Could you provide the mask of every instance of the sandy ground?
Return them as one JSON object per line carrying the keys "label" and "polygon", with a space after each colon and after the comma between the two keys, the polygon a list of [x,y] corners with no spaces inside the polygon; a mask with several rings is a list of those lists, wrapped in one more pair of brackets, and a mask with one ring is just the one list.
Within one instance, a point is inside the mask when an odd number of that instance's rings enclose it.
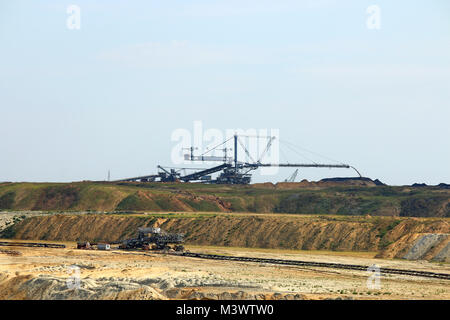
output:
{"label": "sandy ground", "polygon": [[[14,251],[16,255],[0,252],[0,299],[328,299],[450,299],[450,281],[398,275],[381,276],[378,288],[368,287],[369,272],[320,268],[281,266],[241,262],[228,262],[188,258],[149,252],[82,250],[75,249],[75,243],[66,243],[67,249],[11,247],[1,248]],[[450,264],[417,261],[374,259],[374,253],[298,251],[283,251],[261,249],[209,247],[187,247],[189,251],[234,255],[354,264],[375,265],[385,267],[450,273]]]}

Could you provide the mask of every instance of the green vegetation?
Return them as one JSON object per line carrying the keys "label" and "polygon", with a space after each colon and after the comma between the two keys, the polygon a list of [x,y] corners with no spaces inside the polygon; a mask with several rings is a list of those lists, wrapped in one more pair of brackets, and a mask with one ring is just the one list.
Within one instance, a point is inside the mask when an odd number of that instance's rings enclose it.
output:
{"label": "green vegetation", "polygon": [[183,201],[186,203],[192,208],[196,211],[211,212],[220,211],[220,209],[215,203],[206,201],[204,200],[198,201],[186,199],[186,200]]}
{"label": "green vegetation", "polygon": [[15,193],[14,191],[11,191],[4,194],[0,197],[0,208],[5,209],[12,209],[13,205],[14,205]]}
{"label": "green vegetation", "polygon": [[16,230],[14,224],[9,226],[0,232],[0,238],[5,238],[7,239],[14,238],[14,237],[16,234]]}
{"label": "green vegetation", "polygon": [[149,210],[160,210],[161,208],[158,204],[158,202],[151,199],[148,199],[140,197],[137,193],[134,193],[126,197],[121,201],[119,203],[116,208],[116,210],[134,210],[138,211]]}
{"label": "green vegetation", "polygon": [[188,211],[207,212],[240,212],[314,214],[346,216],[350,215],[433,217],[450,217],[450,190],[441,189],[434,187],[396,187],[386,186],[368,187],[348,186],[318,187],[302,187],[294,184],[287,187],[270,185],[218,185],[179,183],[118,183],[96,182],[80,182],[76,183],[0,183],[0,210],[76,211],[111,212],[116,211],[143,212],[184,212]]}
{"label": "green vegetation", "polygon": [[387,233],[391,230],[395,228],[402,220],[398,219],[399,220],[395,220],[386,226],[384,226],[380,227],[379,232],[377,236],[377,237],[382,238],[384,238]]}
{"label": "green vegetation", "polygon": [[[428,217],[430,211],[434,212],[438,212],[441,210],[441,214],[438,216],[446,217],[450,217],[450,210],[449,193],[445,194],[435,194],[437,195],[423,194],[415,195],[402,200],[401,205],[401,209],[400,216],[410,216],[410,212],[414,212],[414,216],[423,217]],[[447,201],[446,208],[441,209],[441,206],[446,203]]]}

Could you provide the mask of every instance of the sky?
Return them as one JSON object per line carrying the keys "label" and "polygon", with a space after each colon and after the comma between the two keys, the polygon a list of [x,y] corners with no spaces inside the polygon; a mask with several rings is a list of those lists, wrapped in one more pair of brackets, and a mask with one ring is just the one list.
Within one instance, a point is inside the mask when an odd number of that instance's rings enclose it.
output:
{"label": "sky", "polygon": [[[116,1],[112,0],[42,0],[38,1],[0,0],[0,181],[55,181],[106,180],[109,170],[112,179],[156,173],[158,165],[173,166],[174,133],[181,131],[194,134],[195,123],[201,123],[203,131],[226,132],[236,130],[278,130],[280,139],[327,157],[311,159],[322,163],[332,159],[355,166],[363,175],[393,185],[450,183],[450,2],[446,0],[373,1],[357,0],[219,0]],[[325,177],[354,176],[354,172],[344,169],[300,169],[297,179],[317,180]],[[280,181],[290,176],[295,169],[285,167],[272,175],[254,174],[253,182]],[[79,29],[73,27],[74,12],[67,10],[72,4],[79,8]],[[373,28],[374,14],[368,8],[374,5],[378,8],[377,28]],[[289,162],[304,162],[294,154],[289,156]]]}

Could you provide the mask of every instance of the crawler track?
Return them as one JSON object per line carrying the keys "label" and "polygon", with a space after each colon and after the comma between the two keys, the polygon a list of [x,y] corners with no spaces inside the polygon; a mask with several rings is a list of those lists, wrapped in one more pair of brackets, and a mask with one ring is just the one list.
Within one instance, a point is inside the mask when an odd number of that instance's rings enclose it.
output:
{"label": "crawler track", "polygon": [[0,246],[12,246],[31,247],[36,247],[55,248],[66,248],[66,246],[61,244],[41,243],[34,243],[14,242],[0,242]]}
{"label": "crawler track", "polygon": [[[317,262],[293,260],[271,259],[263,258],[245,257],[227,256],[208,254],[186,252],[180,254],[174,253],[174,255],[179,255],[187,257],[218,260],[235,261],[250,262],[261,263],[276,264],[294,266],[316,267],[340,269],[367,271],[370,266],[345,264],[331,263]],[[385,274],[393,274],[414,276],[439,279],[450,280],[450,274],[424,271],[407,270],[387,268],[380,268],[380,273]]]}

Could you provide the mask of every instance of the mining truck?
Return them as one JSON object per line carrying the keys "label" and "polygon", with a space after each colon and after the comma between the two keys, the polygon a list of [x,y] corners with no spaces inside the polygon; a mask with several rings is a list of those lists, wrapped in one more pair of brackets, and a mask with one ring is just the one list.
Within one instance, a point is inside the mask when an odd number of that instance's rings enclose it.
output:
{"label": "mining truck", "polygon": [[164,232],[159,228],[155,228],[152,227],[148,228],[139,228],[137,238],[128,239],[123,241],[118,248],[125,249],[136,249],[138,248],[146,250],[152,249],[155,250],[168,250],[172,249],[176,251],[184,251],[184,246],[181,244],[184,243],[184,234],[176,234]]}

